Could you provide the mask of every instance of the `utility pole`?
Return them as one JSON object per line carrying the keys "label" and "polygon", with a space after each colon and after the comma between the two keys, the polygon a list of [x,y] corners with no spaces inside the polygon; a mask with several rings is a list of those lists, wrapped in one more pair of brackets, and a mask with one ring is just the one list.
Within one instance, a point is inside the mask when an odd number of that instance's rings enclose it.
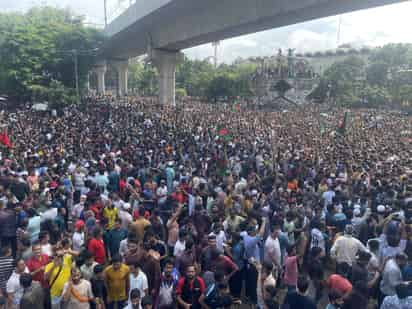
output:
{"label": "utility pole", "polygon": [[76,94],[78,98],[80,97],[79,90],[79,84],[78,67],[78,52],[77,50],[73,50],[72,53],[73,53],[74,61],[75,80],[75,82]]}
{"label": "utility pole", "polygon": [[105,23],[105,27],[107,27],[107,0],[104,0],[104,15]]}
{"label": "utility pole", "polygon": [[339,18],[338,24],[337,39],[337,47],[338,49],[340,45],[340,41],[341,27],[342,19],[342,15],[340,15]]}
{"label": "utility pole", "polygon": [[214,47],[214,66],[216,70],[217,67],[218,57],[217,52],[218,54],[218,47],[220,43],[219,41],[214,41],[216,42],[212,42],[212,46]]}

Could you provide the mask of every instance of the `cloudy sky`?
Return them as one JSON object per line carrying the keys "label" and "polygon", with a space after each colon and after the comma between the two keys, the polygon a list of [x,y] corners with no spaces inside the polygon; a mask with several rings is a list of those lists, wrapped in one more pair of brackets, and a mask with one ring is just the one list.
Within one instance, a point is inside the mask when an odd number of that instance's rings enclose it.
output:
{"label": "cloudy sky", "polygon": [[[412,0],[403,3],[367,10],[317,20],[226,40],[220,43],[218,53],[220,62],[230,62],[239,57],[271,55],[279,48],[294,48],[299,52],[323,50],[337,48],[337,37],[339,18],[341,22],[340,44],[347,43],[357,46],[367,45],[372,46],[378,46],[391,42],[412,42],[412,36],[410,32],[412,28],[412,20],[410,16],[412,11]],[[0,12],[17,10],[23,11],[35,5],[47,4],[55,6],[68,7],[79,14],[85,15],[89,21],[100,25],[104,24],[103,9],[103,0],[0,0]],[[185,50],[185,52],[189,57],[200,59],[213,55],[213,47],[209,44]],[[108,13],[110,19],[122,10],[122,0],[108,0]],[[123,0],[125,6],[130,0]]]}

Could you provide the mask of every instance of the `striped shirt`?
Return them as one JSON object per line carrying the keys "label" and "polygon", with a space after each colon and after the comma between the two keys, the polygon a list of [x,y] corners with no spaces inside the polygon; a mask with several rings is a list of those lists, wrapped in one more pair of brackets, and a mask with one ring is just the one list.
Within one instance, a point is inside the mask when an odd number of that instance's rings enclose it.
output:
{"label": "striped shirt", "polygon": [[0,290],[4,292],[6,288],[6,284],[12,273],[14,269],[14,261],[12,257],[5,256],[1,256],[3,257],[0,257]]}

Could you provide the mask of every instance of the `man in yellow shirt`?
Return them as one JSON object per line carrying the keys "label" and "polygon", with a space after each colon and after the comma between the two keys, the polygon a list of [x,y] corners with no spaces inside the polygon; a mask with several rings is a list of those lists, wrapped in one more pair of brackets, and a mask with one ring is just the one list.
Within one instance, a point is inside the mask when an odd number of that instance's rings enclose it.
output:
{"label": "man in yellow shirt", "polygon": [[70,279],[71,273],[72,259],[71,255],[67,254],[65,255],[63,250],[59,249],[60,250],[56,250],[53,261],[45,266],[45,279],[49,282],[52,309],[56,308],[60,308],[62,296],[63,289],[66,282]]}
{"label": "man in yellow shirt", "polygon": [[109,199],[106,206],[103,210],[103,216],[107,219],[107,223],[106,228],[108,230],[112,229],[114,227],[115,221],[118,216],[118,209],[114,207],[114,206],[111,200]]}
{"label": "man in yellow shirt", "polygon": [[107,309],[114,309],[117,304],[117,308],[121,308],[125,307],[128,298],[129,284],[129,268],[126,264],[122,263],[119,255],[117,255],[112,258],[112,265],[107,267],[104,272],[104,276],[107,289],[107,300],[108,304]]}

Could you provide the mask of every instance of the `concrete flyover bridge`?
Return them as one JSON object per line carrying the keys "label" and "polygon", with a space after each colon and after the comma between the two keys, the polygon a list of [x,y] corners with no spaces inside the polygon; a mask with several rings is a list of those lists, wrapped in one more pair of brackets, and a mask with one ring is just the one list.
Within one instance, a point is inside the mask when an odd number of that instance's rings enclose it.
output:
{"label": "concrete flyover bridge", "polygon": [[[105,32],[108,38],[103,49],[102,59],[124,59],[117,64],[119,76],[119,94],[127,93],[127,59],[148,52],[159,72],[159,90],[160,102],[164,104],[175,104],[175,67],[181,57],[180,50],[202,44],[260,31],[289,25],[318,18],[405,1],[406,0],[151,0],[147,1],[135,0],[137,1],[107,26]],[[102,60],[97,71],[99,83],[99,92],[104,93],[104,80],[105,64]]]}

